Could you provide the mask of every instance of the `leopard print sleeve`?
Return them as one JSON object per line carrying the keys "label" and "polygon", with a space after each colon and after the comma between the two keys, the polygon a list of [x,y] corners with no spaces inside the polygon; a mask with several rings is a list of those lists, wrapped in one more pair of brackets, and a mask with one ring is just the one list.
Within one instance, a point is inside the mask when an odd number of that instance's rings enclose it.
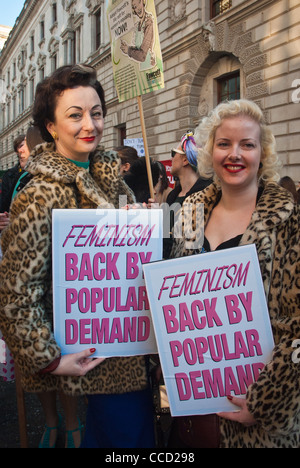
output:
{"label": "leopard print sleeve", "polygon": [[50,196],[46,185],[37,190],[36,186],[31,185],[25,188],[14,201],[11,208],[11,223],[2,236],[3,259],[0,265],[0,327],[10,350],[22,373],[33,374],[44,368],[60,355],[60,350],[52,334],[51,323],[47,314],[47,304],[49,291],[51,292],[51,211],[46,200]]}
{"label": "leopard print sleeve", "polygon": [[293,345],[294,341],[300,338],[300,295],[299,226],[299,212],[296,206],[294,212],[285,224],[278,228],[277,232],[268,302],[275,342],[275,347],[272,361],[266,365],[259,378],[249,389],[247,397],[248,408],[260,425],[270,434],[284,435],[291,437],[299,433],[300,419],[300,365],[293,357],[294,349]]}

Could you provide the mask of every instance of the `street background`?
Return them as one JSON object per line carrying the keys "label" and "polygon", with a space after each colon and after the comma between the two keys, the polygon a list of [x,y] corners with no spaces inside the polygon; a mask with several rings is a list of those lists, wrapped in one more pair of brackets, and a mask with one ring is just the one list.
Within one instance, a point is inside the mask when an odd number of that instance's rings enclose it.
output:
{"label": "street background", "polygon": [[[19,426],[18,419],[17,403],[15,382],[5,382],[0,377],[0,448],[20,448]],[[27,422],[28,448],[37,448],[44,429],[44,418],[38,398],[35,394],[25,394]],[[79,407],[78,416],[83,424],[85,421],[86,403],[83,397],[79,399]],[[57,448],[64,448],[64,424],[60,430],[57,444]],[[58,408],[60,411],[60,406],[58,401]]]}

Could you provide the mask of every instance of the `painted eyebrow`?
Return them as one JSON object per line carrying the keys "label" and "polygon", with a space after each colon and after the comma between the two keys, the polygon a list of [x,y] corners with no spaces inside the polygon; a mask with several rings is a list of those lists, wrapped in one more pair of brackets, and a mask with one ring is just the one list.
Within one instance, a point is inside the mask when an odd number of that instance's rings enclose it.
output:
{"label": "painted eyebrow", "polygon": [[[252,141],[254,141],[255,143],[256,139],[255,138],[249,137],[250,138],[245,138],[241,140],[241,142]],[[231,141],[231,139],[229,138],[223,137],[221,137],[215,140],[216,141]]]}
{"label": "painted eyebrow", "polygon": [[[67,112],[71,109],[83,110],[84,109],[79,106],[72,106],[70,107],[65,111]],[[93,110],[97,108],[101,108],[103,107],[99,104],[96,105],[92,107],[94,108],[90,109]]]}

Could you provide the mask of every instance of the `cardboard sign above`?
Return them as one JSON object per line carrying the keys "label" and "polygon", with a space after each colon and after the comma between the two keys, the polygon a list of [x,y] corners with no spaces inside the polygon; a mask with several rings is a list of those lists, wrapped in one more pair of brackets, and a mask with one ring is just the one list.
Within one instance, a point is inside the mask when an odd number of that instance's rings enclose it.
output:
{"label": "cardboard sign above", "polygon": [[143,266],[158,348],[172,415],[178,416],[217,413],[223,411],[233,411],[233,405],[227,401],[227,395],[244,397],[248,388],[258,377],[265,364],[270,361],[274,343],[255,245],[251,245],[151,264]]}
{"label": "cardboard sign above", "polygon": [[159,38],[156,13],[154,0],[148,0],[145,2],[139,2],[139,5],[131,0],[107,0],[107,15],[110,33],[112,61],[115,85],[118,93],[119,103],[138,96],[164,88],[164,81],[162,57]]}
{"label": "cardboard sign above", "polygon": [[150,315],[149,306],[141,264],[162,259],[162,210],[79,210],[53,210],[53,285],[54,307],[54,325],[55,337],[62,350],[62,354],[74,353],[90,347],[96,348],[95,357],[129,356],[156,353],[157,348]]}

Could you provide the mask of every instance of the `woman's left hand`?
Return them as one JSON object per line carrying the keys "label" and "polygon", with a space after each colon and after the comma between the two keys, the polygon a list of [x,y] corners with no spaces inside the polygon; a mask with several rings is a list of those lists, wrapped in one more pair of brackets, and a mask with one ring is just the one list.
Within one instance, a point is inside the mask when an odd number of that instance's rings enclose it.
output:
{"label": "woman's left hand", "polygon": [[256,421],[253,416],[249,411],[247,407],[247,403],[245,399],[243,399],[235,397],[227,397],[232,403],[240,408],[240,411],[230,412],[224,412],[218,413],[218,416],[223,418],[226,419],[237,422],[245,426],[246,427],[250,427],[256,424]]}
{"label": "woman's left hand", "polygon": [[106,358],[92,358],[96,350],[94,349],[89,349],[76,353],[62,356],[59,364],[57,368],[51,373],[55,375],[70,376],[84,376],[91,370],[103,362]]}

